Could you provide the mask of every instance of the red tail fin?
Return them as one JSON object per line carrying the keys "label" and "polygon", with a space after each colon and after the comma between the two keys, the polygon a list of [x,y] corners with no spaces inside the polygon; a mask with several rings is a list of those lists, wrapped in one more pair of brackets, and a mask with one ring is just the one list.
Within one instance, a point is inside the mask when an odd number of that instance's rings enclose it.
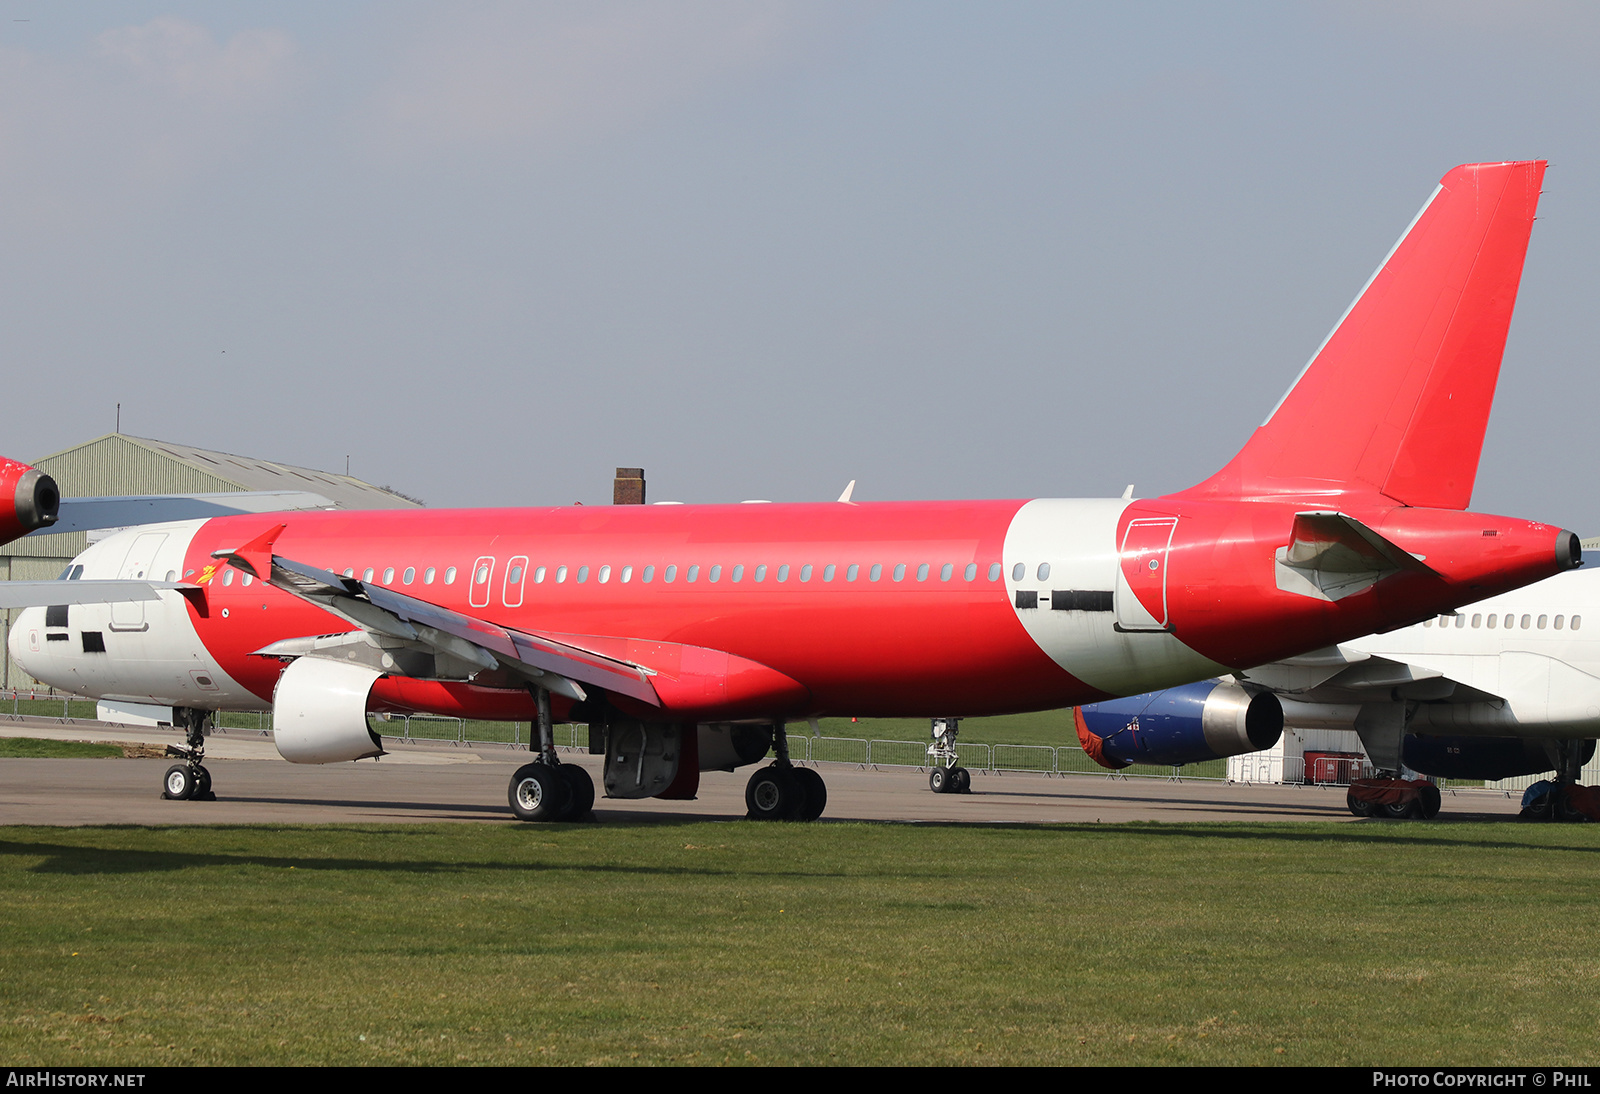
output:
{"label": "red tail fin", "polygon": [[1464,165],[1451,171],[1278,406],[1228,466],[1189,493],[1247,496],[1339,492],[1379,492],[1405,505],[1463,510],[1469,502],[1546,162],[1542,161]]}

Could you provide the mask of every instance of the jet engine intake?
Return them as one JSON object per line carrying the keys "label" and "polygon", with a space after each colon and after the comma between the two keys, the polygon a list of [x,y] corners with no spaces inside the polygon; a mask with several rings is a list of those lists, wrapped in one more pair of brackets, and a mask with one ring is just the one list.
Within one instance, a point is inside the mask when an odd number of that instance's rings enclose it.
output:
{"label": "jet engine intake", "polygon": [[756,763],[764,759],[772,747],[773,731],[771,725],[758,725],[720,723],[699,725],[699,766],[702,771],[712,770],[733,771],[738,767]]}
{"label": "jet engine intake", "polygon": [[364,665],[315,657],[298,657],[280,676],[274,695],[273,721],[275,743],[282,757],[291,762],[316,764],[354,760],[384,754],[380,737],[371,729],[366,713],[373,684],[384,674]]}
{"label": "jet engine intake", "polygon": [[1084,705],[1074,709],[1074,720],[1080,742],[1093,760],[1114,770],[1137,763],[1171,767],[1267,749],[1280,739],[1284,723],[1282,705],[1270,691],[1252,695],[1237,685],[1211,680],[1141,695]]}

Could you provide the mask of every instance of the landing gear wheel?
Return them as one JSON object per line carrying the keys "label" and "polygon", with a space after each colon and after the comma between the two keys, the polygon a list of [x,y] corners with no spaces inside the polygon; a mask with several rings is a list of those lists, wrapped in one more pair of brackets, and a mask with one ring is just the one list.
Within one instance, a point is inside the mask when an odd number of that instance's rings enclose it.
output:
{"label": "landing gear wheel", "polygon": [[807,822],[817,820],[822,814],[827,804],[827,790],[825,782],[817,771],[809,768],[795,768],[790,771],[794,781],[803,793],[805,799],[798,812],[797,819]]}
{"label": "landing gear wheel", "polygon": [[196,766],[195,771],[195,787],[190,800],[201,801],[216,801],[216,796],[212,790],[212,780],[209,771],[203,766]]}
{"label": "landing gear wheel", "polygon": [[951,791],[951,770],[943,767],[935,766],[929,772],[929,786],[931,791],[935,793],[947,793]]}
{"label": "landing gear wheel", "polygon": [[1357,798],[1353,791],[1347,793],[1347,807],[1354,816],[1364,818],[1372,816],[1372,807],[1369,803]]}
{"label": "landing gear wheel", "polygon": [[769,766],[756,772],[747,784],[746,799],[749,818],[759,820],[793,820],[806,803],[806,796],[792,769]]}
{"label": "landing gear wheel", "polygon": [[1554,818],[1558,821],[1564,823],[1582,822],[1588,819],[1576,806],[1568,794],[1569,786],[1559,786],[1551,794]]}
{"label": "landing gear wheel", "polygon": [[951,771],[951,784],[950,792],[961,794],[969,794],[971,790],[971,774],[969,770],[963,767],[957,767]]}
{"label": "landing gear wheel", "polygon": [[1427,786],[1419,789],[1418,805],[1420,810],[1420,816],[1424,819],[1434,819],[1440,811],[1442,804],[1442,796],[1437,786],[1430,784]]}
{"label": "landing gear wheel", "polygon": [[169,800],[188,800],[195,795],[196,779],[187,764],[178,764],[169,768],[164,777],[162,798]]}
{"label": "landing gear wheel", "polygon": [[1413,817],[1417,803],[1413,801],[1385,804],[1378,807],[1382,815],[1391,819],[1405,819]]}
{"label": "landing gear wheel", "polygon": [[591,817],[595,796],[595,789],[592,779],[586,770],[576,764],[561,764],[556,770],[568,790],[569,806],[561,820],[584,821]]}
{"label": "landing gear wheel", "polygon": [[571,798],[566,782],[557,770],[545,764],[536,762],[525,765],[517,770],[511,779],[508,795],[511,810],[519,819],[527,821],[551,821],[563,819]]}

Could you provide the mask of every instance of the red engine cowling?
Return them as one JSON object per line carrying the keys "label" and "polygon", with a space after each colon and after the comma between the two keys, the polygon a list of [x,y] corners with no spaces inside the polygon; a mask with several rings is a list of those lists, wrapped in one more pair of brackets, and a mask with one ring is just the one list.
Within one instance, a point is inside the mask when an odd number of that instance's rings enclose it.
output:
{"label": "red engine cowling", "polygon": [[54,524],[58,518],[60,499],[59,489],[52,477],[30,466],[16,461],[0,459],[0,543],[7,543],[35,530]]}

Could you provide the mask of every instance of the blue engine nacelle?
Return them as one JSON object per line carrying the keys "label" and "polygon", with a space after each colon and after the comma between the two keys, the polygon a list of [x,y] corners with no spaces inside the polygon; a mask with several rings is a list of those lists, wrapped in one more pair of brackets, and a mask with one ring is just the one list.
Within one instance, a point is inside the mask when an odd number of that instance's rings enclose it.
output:
{"label": "blue engine nacelle", "polygon": [[1270,691],[1252,695],[1237,685],[1211,680],[1127,698],[1115,699],[1074,708],[1074,722],[1080,742],[1091,759],[1113,770],[1136,764],[1177,765],[1222,758],[1272,747],[1282,735],[1284,720],[1282,705]]}
{"label": "blue engine nacelle", "polygon": [[[1545,739],[1417,735],[1407,734],[1403,744],[1403,761],[1406,767],[1423,774],[1445,778],[1494,780],[1555,770],[1558,763],[1553,749]],[[1583,742],[1580,763],[1587,763],[1595,753],[1597,743],[1593,739]]]}

